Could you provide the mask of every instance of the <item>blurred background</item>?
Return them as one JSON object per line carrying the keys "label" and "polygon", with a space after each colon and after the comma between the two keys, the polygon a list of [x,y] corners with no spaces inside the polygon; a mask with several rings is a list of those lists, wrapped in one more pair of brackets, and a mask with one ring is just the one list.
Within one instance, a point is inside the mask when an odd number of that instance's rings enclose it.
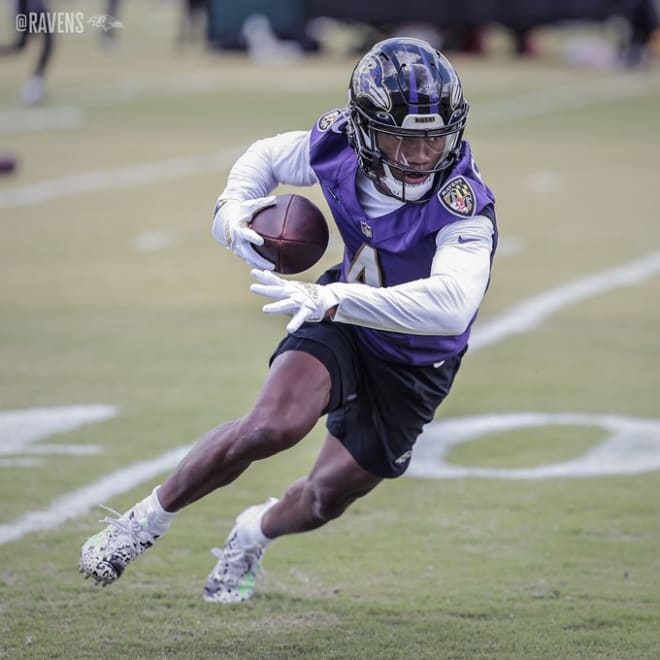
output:
{"label": "blurred background", "polygon": [[[463,3],[382,0],[377,6],[370,2],[310,0],[248,0],[238,3],[221,0],[139,0],[130,3],[118,0],[7,0],[5,12],[7,20],[0,51],[2,55],[19,54],[33,39],[41,42],[39,52],[32,53],[34,74],[24,85],[22,97],[26,104],[40,101],[57,34],[80,34],[85,31],[83,21],[98,31],[99,46],[108,50],[119,46],[124,19],[129,17],[128,30],[132,35],[143,29],[167,32],[178,45],[202,44],[207,50],[247,52],[256,59],[279,59],[315,53],[358,54],[379,39],[398,34],[418,35],[442,50],[488,56],[500,47],[521,56],[539,57],[547,54],[548,34],[564,36],[555,53],[559,57],[576,64],[606,67],[645,67],[660,54],[660,39],[657,0],[585,0],[527,1],[467,0]],[[68,20],[75,16],[79,24],[67,27],[63,22],[45,29],[21,29],[16,23],[15,15],[33,14],[33,19],[50,12],[69,12]]]}

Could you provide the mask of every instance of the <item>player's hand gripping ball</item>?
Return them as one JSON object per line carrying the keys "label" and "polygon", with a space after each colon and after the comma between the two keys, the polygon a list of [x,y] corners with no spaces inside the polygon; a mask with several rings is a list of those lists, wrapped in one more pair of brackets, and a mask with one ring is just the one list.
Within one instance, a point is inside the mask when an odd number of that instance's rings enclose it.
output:
{"label": "player's hand gripping ball", "polygon": [[280,274],[296,274],[306,270],[318,262],[326,251],[329,239],[328,225],[321,210],[312,202],[303,196],[294,193],[276,196],[275,203],[258,211],[248,226],[264,238],[263,246],[253,245],[253,250],[274,264],[274,271]]}

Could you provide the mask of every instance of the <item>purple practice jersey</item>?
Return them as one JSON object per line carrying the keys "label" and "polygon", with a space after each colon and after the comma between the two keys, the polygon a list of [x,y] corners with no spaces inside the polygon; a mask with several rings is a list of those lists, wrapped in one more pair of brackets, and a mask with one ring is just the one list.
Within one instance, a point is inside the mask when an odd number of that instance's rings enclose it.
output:
{"label": "purple practice jersey", "polygon": [[[349,146],[341,113],[337,111],[322,116],[311,131],[310,160],[345,246],[340,282],[358,281],[377,286],[392,286],[429,277],[436,248],[435,238],[439,230],[451,223],[477,215],[486,215],[494,224],[493,254],[497,243],[493,192],[481,181],[467,141],[462,144],[460,159],[446,177],[440,190],[424,203],[409,203],[386,215],[372,220],[367,217],[357,198],[356,185],[359,163],[355,151]],[[356,334],[367,349],[383,359],[406,364],[425,365],[443,361],[461,352],[467,344],[475,314],[466,331],[458,336],[419,335],[386,331],[356,326]]]}

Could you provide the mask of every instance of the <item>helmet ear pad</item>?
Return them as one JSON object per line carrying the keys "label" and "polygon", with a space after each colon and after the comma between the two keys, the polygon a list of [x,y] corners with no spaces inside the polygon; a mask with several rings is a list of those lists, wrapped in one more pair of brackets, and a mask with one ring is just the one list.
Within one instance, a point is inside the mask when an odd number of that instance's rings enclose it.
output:
{"label": "helmet ear pad", "polygon": [[[384,193],[405,201],[426,201],[441,184],[445,174],[459,158],[469,106],[463,97],[461,82],[453,66],[444,56],[423,40],[408,38],[392,38],[378,43],[358,62],[352,74],[348,93],[349,142],[357,154],[364,173],[375,181]],[[419,190],[412,194],[416,184],[410,183],[420,172],[384,154],[378,143],[380,134],[394,135],[404,140],[408,138],[432,140],[443,137],[449,147],[432,167],[424,170],[433,180],[429,190],[419,199],[415,199]],[[395,185],[393,191],[386,178],[396,172],[395,180],[403,182],[403,186]]]}

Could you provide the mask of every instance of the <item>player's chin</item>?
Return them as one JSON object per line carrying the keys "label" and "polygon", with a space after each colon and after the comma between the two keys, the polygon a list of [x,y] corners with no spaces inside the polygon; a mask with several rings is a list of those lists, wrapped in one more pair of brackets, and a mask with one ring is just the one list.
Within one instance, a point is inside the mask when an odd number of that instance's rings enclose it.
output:
{"label": "player's chin", "polygon": [[409,185],[414,186],[422,185],[428,181],[431,176],[425,173],[423,174],[406,174],[403,178],[403,182]]}

